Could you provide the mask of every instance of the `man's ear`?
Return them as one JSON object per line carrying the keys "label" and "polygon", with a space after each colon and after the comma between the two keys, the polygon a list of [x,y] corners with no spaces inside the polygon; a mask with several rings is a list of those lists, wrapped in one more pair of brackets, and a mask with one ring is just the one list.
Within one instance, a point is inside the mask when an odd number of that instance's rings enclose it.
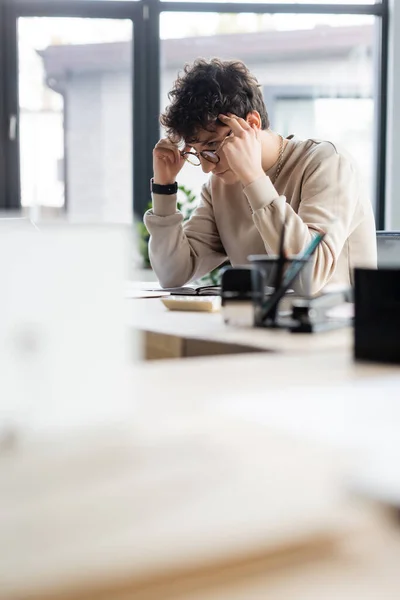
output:
{"label": "man's ear", "polygon": [[253,111],[249,113],[248,114],[246,118],[247,123],[251,126],[255,126],[258,130],[262,128],[262,123],[260,115],[257,111]]}

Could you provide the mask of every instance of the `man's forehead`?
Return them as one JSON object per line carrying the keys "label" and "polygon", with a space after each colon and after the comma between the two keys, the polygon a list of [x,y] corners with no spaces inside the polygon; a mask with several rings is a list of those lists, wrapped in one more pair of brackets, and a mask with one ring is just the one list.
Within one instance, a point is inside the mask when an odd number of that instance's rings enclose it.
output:
{"label": "man's forehead", "polygon": [[198,130],[192,138],[185,140],[187,144],[203,144],[217,137],[219,132],[223,129],[223,126],[214,126],[213,129],[204,129]]}

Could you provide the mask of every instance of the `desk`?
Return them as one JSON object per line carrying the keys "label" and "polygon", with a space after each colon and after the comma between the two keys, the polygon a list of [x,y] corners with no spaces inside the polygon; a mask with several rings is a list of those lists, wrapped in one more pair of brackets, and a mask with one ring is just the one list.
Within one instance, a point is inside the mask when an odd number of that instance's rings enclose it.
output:
{"label": "desk", "polygon": [[[356,363],[352,359],[351,332],[343,330],[320,335],[300,336],[275,331],[230,329],[225,327],[219,315],[168,312],[160,302],[139,300],[129,303],[132,325],[144,331],[178,338],[244,344],[269,352],[193,358],[187,360],[142,362],[126,372],[113,392],[112,404],[119,408],[119,400],[124,394],[131,402],[123,404],[124,422],[133,424],[139,432],[146,426],[155,433],[166,424],[176,427],[184,427],[186,419],[203,420],[214,414],[218,416],[234,412],[237,419],[260,420],[261,425],[298,433],[314,440],[331,432],[330,442],[342,448],[353,444],[360,452],[370,443],[369,431],[380,428],[385,441],[398,421],[393,401],[400,396],[400,381],[397,367]],[[106,561],[94,551],[83,554],[77,577],[91,569],[98,573],[104,571],[110,576],[109,582],[100,593],[70,595],[62,590],[50,596],[51,600],[202,600],[352,600],[397,600],[400,596],[398,565],[400,558],[400,532],[385,515],[372,515],[365,537],[348,543],[340,552],[320,552],[309,556],[310,560],[296,562],[270,570],[262,557],[233,569],[222,569],[206,582],[200,580],[178,581],[160,596],[155,592],[129,590],[130,564],[134,564],[134,531]],[[123,514],[109,513],[104,533],[104,548],[108,548],[108,539],[119,542],[115,522],[124,531],[133,511],[130,504]],[[40,579],[22,559],[17,575],[21,582],[38,584]],[[38,554],[51,557],[55,549],[44,535],[43,546],[36,549]],[[0,581],[0,600],[25,600],[30,596],[2,594]],[[339,401],[346,406],[344,423],[334,409]],[[366,397],[367,390],[377,391],[374,411]],[[22,551],[15,545],[3,552],[14,552],[18,562]],[[100,493],[95,511],[101,510],[104,496]],[[377,404],[385,427],[375,419]],[[313,428],[304,426],[307,415],[312,416]],[[352,419],[355,408],[361,412],[363,419]],[[286,407],[282,413],[274,409],[281,405]],[[46,595],[38,593],[39,600],[47,600]],[[66,576],[74,578],[74,571]],[[151,556],[151,544],[147,550]]]}
{"label": "desk", "polygon": [[[326,420],[322,425],[332,427],[331,414],[338,398],[353,405],[357,402],[354,392],[357,386],[370,387],[380,381],[387,386],[387,392],[377,399],[385,416],[388,398],[399,389],[398,368],[354,363],[348,351],[328,350],[322,353],[315,352],[305,356],[278,353],[212,357],[184,360],[141,363],[121,381],[119,395],[124,390],[132,390],[132,408],[127,407],[126,422],[143,423],[156,429],[166,422],[184,425],[186,416],[200,420],[208,415],[229,410],[229,403],[238,401],[247,403],[251,414],[251,405],[272,409],[277,403],[277,391],[281,390],[295,401],[286,416],[288,430],[292,427],[293,417],[300,422],[306,410],[305,401],[313,390],[326,386],[327,390],[338,391],[326,398],[320,397],[319,417]],[[384,515],[377,514],[371,521],[365,535],[354,544],[351,539],[340,552],[319,552],[289,566],[270,569],[262,557],[232,570],[224,569],[209,580],[176,581],[169,591],[160,596],[155,592],[129,591],[129,557],[134,555],[134,537],[128,541],[102,565],[102,556],[95,553],[86,555],[76,576],[85,573],[85,564],[93,570],[97,559],[107,573],[113,573],[106,592],[72,595],[62,593],[49,596],[52,600],[180,600],[262,600],[269,597],[278,600],[397,600],[400,596],[400,578],[398,574],[398,562],[400,558],[400,532]],[[347,438],[362,431],[366,421],[374,426],[374,415],[368,410],[360,422],[347,419]],[[30,582],[29,566],[22,559],[19,570],[19,581]],[[124,515],[115,515],[115,523],[129,522],[130,506]],[[54,549],[47,538],[38,553],[52,553]],[[108,514],[106,533],[113,538],[113,516]],[[0,585],[0,600],[27,599],[23,594],[2,596]],[[271,413],[265,412],[265,424],[275,424]],[[343,436],[335,440],[339,445],[343,443]],[[363,408],[365,399],[361,398],[358,405]],[[96,511],[102,506],[100,494]],[[284,418],[280,427],[286,429]],[[118,403],[118,394],[112,401]],[[48,600],[44,594],[37,597]],[[388,413],[389,422],[394,414]],[[13,551],[20,555],[16,546]]]}
{"label": "desk", "polygon": [[254,352],[265,352],[304,353],[348,349],[352,344],[352,330],[348,328],[317,334],[294,334],[287,331],[244,327],[231,327],[224,324],[221,313],[212,313],[173,311],[168,310],[158,298],[148,299],[127,300],[128,323],[144,333],[145,355],[146,359],[173,358]]}

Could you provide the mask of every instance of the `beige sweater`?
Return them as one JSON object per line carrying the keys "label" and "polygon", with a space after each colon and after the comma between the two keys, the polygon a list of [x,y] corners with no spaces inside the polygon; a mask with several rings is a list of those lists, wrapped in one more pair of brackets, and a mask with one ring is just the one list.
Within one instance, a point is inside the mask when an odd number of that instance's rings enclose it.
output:
{"label": "beige sweater", "polygon": [[287,223],[286,252],[290,255],[301,253],[317,231],[329,232],[317,249],[314,262],[312,292],[316,293],[328,283],[352,284],[352,270],[356,266],[376,267],[376,238],[374,217],[370,201],[360,185],[356,169],[350,158],[339,152],[332,143],[312,140],[301,141],[290,135],[283,157],[283,167],[273,186],[272,181],[276,165],[264,175],[246,187],[239,183],[227,185],[212,175],[203,187],[199,204],[189,221],[183,224],[183,215],[176,210],[176,196],[153,195],[153,208],[145,214],[144,221],[151,236],[149,245],[150,261],[163,287],[180,286],[209,272],[228,259],[233,266],[245,265],[250,254],[274,254],[278,253],[280,232],[285,218]]}

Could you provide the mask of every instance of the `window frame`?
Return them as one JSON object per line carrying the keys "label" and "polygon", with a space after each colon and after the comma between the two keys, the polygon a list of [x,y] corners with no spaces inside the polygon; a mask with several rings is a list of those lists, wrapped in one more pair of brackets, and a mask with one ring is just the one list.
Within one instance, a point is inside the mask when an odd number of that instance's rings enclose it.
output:
{"label": "window frame", "polygon": [[[148,159],[152,149],[151,141],[155,136],[155,127],[152,133],[146,127],[151,113],[158,112],[158,104],[148,100],[148,82],[149,62],[153,62],[152,52],[143,52],[143,48],[150,46],[152,37],[149,25],[153,9],[149,10],[149,2],[140,0],[134,2],[115,0],[77,0],[73,2],[66,0],[6,0],[3,8],[0,35],[7,34],[6,44],[7,52],[4,63],[4,82],[8,84],[1,87],[8,89],[8,94],[4,101],[5,126],[1,133],[0,145],[6,156],[6,166],[9,176],[6,180],[5,190],[0,199],[0,209],[16,211],[21,210],[20,194],[19,131],[18,66],[18,50],[17,27],[19,18],[39,17],[60,18],[126,19],[133,21],[133,47],[132,100],[133,126],[132,130],[133,156],[132,172],[134,189],[133,198],[142,196],[145,188],[148,194],[149,185],[145,186],[142,178],[134,174],[146,172],[151,176],[151,163]],[[5,127],[10,115],[17,115],[17,140],[10,140]],[[65,181],[66,189],[65,208],[68,203],[68,182]],[[133,212],[142,212],[137,207],[133,206]]]}
{"label": "window frame", "polygon": [[5,64],[6,46],[4,36],[4,5],[0,3],[0,209],[3,209],[6,205],[6,194],[7,187],[6,176],[7,172],[6,165],[7,158],[6,153],[6,146],[5,141],[7,137],[6,124],[7,120],[6,111],[5,85],[2,84],[5,82]]}
{"label": "window frame", "polygon": [[20,209],[19,139],[13,142],[9,140],[7,123],[10,115],[18,115],[17,38],[16,24],[19,17],[42,17],[125,18],[133,20],[134,26],[132,83],[133,87],[133,211],[139,218],[143,215],[149,200],[149,181],[152,175],[152,150],[159,136],[160,88],[160,15],[165,12],[210,13],[326,14],[371,15],[377,17],[376,23],[375,106],[375,119],[374,144],[376,225],[378,229],[384,229],[386,210],[386,173],[387,107],[389,32],[389,0],[373,4],[310,4],[248,3],[198,2],[188,0],[184,2],[153,0],[33,0],[4,0],[0,5],[0,58],[0,88],[4,90],[0,97],[0,161],[4,166],[0,170],[0,209],[16,210]]}

